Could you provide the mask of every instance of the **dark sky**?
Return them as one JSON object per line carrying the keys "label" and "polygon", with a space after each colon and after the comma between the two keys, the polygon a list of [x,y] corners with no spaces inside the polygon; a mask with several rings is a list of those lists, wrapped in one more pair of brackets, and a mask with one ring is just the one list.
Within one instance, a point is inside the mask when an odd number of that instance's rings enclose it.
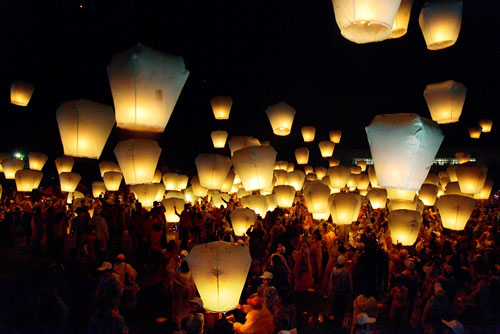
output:
{"label": "dark sky", "polygon": [[[446,136],[442,147],[457,147],[473,150],[478,146],[498,147],[499,76],[499,5],[495,0],[465,1],[462,27],[458,42],[452,47],[438,51],[428,51],[417,21],[423,1],[415,0],[407,35],[399,39],[363,45],[357,45],[344,39],[336,25],[331,0],[217,0],[138,1],[128,0],[47,1],[33,0],[8,0],[0,2],[1,83],[0,96],[3,117],[0,126],[1,151],[43,151],[53,158],[63,153],[55,118],[55,110],[64,101],[83,97],[113,106],[105,67],[115,53],[131,48],[139,42],[162,51],[182,56],[191,73],[164,134],[155,136],[163,149],[161,164],[173,170],[194,170],[194,159],[198,153],[214,151],[209,135],[212,130],[225,129],[232,135],[251,135],[271,142],[278,152],[278,159],[294,160],[293,149],[303,145],[300,126],[311,125],[318,127],[315,144],[309,145],[313,161],[321,161],[317,141],[328,139],[328,129],[342,129],[343,137],[338,149],[368,148],[364,128],[376,114],[410,112],[430,117],[422,92],[427,84],[451,79],[465,84],[468,92],[460,123],[440,126]],[[282,100],[295,107],[297,112],[291,136],[286,137],[274,136],[265,112],[266,107]],[[16,78],[35,84],[35,92],[27,109],[9,104],[9,86]],[[209,104],[210,98],[217,95],[231,95],[234,101],[230,121],[215,121]],[[494,120],[493,132],[476,141],[470,140],[466,128],[487,117]],[[102,159],[114,159],[112,151],[118,140],[128,138],[131,134],[114,128],[103,153]],[[81,164],[97,167],[96,163],[86,161]]]}

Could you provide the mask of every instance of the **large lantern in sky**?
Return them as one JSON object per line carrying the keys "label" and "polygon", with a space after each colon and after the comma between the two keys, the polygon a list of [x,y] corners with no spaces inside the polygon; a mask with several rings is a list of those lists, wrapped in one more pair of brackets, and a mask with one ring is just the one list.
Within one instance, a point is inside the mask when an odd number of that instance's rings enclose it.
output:
{"label": "large lantern in sky", "polygon": [[390,38],[400,38],[406,34],[410,17],[413,0],[401,0],[401,3],[397,12],[392,29],[392,33]]}
{"label": "large lantern in sky", "polygon": [[330,188],[325,184],[320,181],[313,181],[304,187],[304,195],[306,202],[307,207],[309,212],[314,213],[322,213],[326,212],[328,205],[328,198],[330,194]]}
{"label": "large lantern in sky", "polygon": [[259,140],[253,137],[249,136],[234,136],[229,139],[228,144],[229,147],[231,151],[231,156],[233,156],[235,152],[239,150],[247,147],[256,146],[261,146],[261,144]]}
{"label": "large lantern in sky", "polygon": [[165,188],[163,184],[159,183],[149,183],[147,184],[138,184],[130,186],[130,189],[135,195],[144,208],[152,208],[155,201],[162,201],[165,192]]}
{"label": "large lantern in sky", "polygon": [[373,209],[381,209],[385,208],[387,201],[387,192],[385,189],[381,188],[373,188],[375,189],[371,189],[368,193],[367,196]]}
{"label": "large lantern in sky", "polygon": [[195,160],[196,165],[201,186],[208,189],[214,189],[219,190],[222,186],[231,167],[231,161],[228,157],[216,154],[199,154]]}
{"label": "large lantern in sky", "polygon": [[106,187],[103,181],[94,181],[92,184],[92,193],[94,198],[98,198],[100,195],[104,195],[106,192]]}
{"label": "large lantern in sky", "polygon": [[290,134],[294,118],[296,112],[294,108],[283,101],[270,106],[266,109],[266,113],[273,129],[274,134],[281,136],[286,136]]}
{"label": "large lantern in sky", "polygon": [[444,229],[445,228],[453,230],[463,230],[473,211],[475,206],[475,200],[469,197],[458,195],[443,195],[437,200],[436,207],[438,208],[441,218]]}
{"label": "large lantern in sky", "polygon": [[493,125],[493,121],[490,119],[484,119],[479,121],[479,124],[481,128],[482,132],[487,133],[491,132],[492,126]]}
{"label": "large lantern in sky", "polygon": [[295,151],[295,155],[297,163],[297,164],[302,165],[304,165],[308,163],[309,159],[309,149],[305,147],[300,147],[302,148],[297,148]]}
{"label": "large lantern in sky", "polygon": [[461,0],[437,0],[433,1],[427,1],[422,7],[419,18],[419,24],[423,34],[428,50],[438,50],[446,48],[455,44],[460,32],[462,20],[462,14],[463,4]]}
{"label": "large lantern in sky", "polygon": [[234,232],[238,236],[243,236],[251,225],[255,223],[257,216],[253,209],[247,208],[236,208],[230,212],[230,217]]}
{"label": "large lantern in sky", "polygon": [[18,192],[30,192],[34,189],[38,188],[38,186],[43,176],[43,174],[41,171],[28,169],[19,170],[15,173],[15,177],[16,187]]}
{"label": "large lantern in sky", "polygon": [[110,171],[103,174],[103,181],[108,192],[109,191],[118,191],[120,187],[120,186],[123,176],[121,172],[114,171]]}
{"label": "large lantern in sky", "polygon": [[400,5],[401,0],[381,0],[376,2],[369,0],[333,0],[333,5],[336,22],[340,29],[342,36],[351,41],[359,44],[382,41],[391,35],[394,21]]}
{"label": "large lantern in sky", "polygon": [[74,159],[70,157],[59,157],[55,159],[55,163],[58,174],[60,174],[64,172],[71,172],[74,164]]}
{"label": "large lantern in sky", "polygon": [[15,179],[16,172],[23,169],[25,164],[26,163],[22,160],[14,158],[10,158],[12,159],[4,159],[1,163],[5,178],[8,179]]}
{"label": "large lantern in sky", "polygon": [[425,206],[433,206],[435,203],[437,197],[438,191],[438,186],[433,184],[423,184],[420,189],[419,192],[419,199],[423,202]]}
{"label": "large lantern in sky", "polygon": [[328,158],[333,156],[333,152],[335,147],[335,145],[333,142],[329,141],[322,141],[318,143],[318,144],[321,154],[323,158]]}
{"label": "large lantern in sky", "polygon": [[115,106],[116,122],[118,127],[132,130],[162,132],[166,127],[182,89],[188,77],[189,73],[181,57],[166,54],[143,45],[139,44],[131,49],[117,54],[112,58],[107,68],[108,76]]}
{"label": "large lantern in sky", "polygon": [[310,142],[314,141],[316,131],[315,127],[311,126],[305,126],[301,128],[301,132],[303,137],[304,142]]}
{"label": "large lantern in sky", "polygon": [[29,166],[31,170],[36,170],[41,171],[43,167],[48,159],[48,157],[46,154],[39,152],[32,152],[28,154]]}
{"label": "large lantern in sky", "polygon": [[444,124],[458,122],[464,105],[467,91],[466,87],[461,83],[451,80],[440,82],[441,83],[428,84],[425,89],[423,94],[430,112],[432,119],[439,124]]}
{"label": "large lantern in sky", "polygon": [[32,96],[34,90],[34,86],[32,84],[15,80],[11,85],[11,91],[10,89],[11,97],[11,103],[15,105],[22,106],[27,106]]}
{"label": "large lantern in sky", "polygon": [[220,120],[225,120],[229,119],[229,117],[233,101],[231,97],[227,96],[219,96],[212,98],[210,103],[212,107],[215,119]]}
{"label": "large lantern in sky", "polygon": [[272,146],[255,146],[253,147],[249,147],[236,151],[231,159],[235,169],[241,180],[243,185],[247,191],[257,190],[271,187],[273,182],[273,174],[276,157],[276,152]]}
{"label": "large lantern in sky", "polygon": [[461,192],[465,194],[474,194],[479,193],[482,189],[486,180],[488,168],[484,164],[478,163],[470,162],[463,164],[457,166],[456,171],[457,178]]}
{"label": "large lantern in sky", "polygon": [[328,201],[330,212],[332,216],[332,221],[339,225],[350,225],[352,222],[357,220],[361,208],[362,202],[362,198],[360,195],[352,193],[335,193],[329,196]]}
{"label": "large lantern in sky", "polygon": [[194,246],[186,259],[188,264],[197,289],[200,294],[205,309],[212,312],[226,312],[234,309],[238,306],[242,290],[244,286],[250,266],[252,260],[248,248],[239,245],[221,241],[217,241]]}
{"label": "large lantern in sky", "polygon": [[176,173],[164,173],[162,179],[167,191],[175,190],[179,190],[178,183],[178,179],[179,175]]}
{"label": "large lantern in sky", "polygon": [[414,114],[386,114],[376,116],[371,123],[366,127],[366,131],[373,159],[378,182],[382,187],[395,189],[418,190],[425,179],[433,163],[436,154],[443,140],[443,135],[437,124],[430,120]]}
{"label": "large lantern in sky", "polygon": [[330,179],[330,182],[333,188],[337,189],[341,189],[345,187],[350,176],[351,172],[349,167],[343,166],[333,166],[328,168],[328,175]]}
{"label": "large lantern in sky", "polygon": [[290,208],[293,204],[294,199],[295,197],[296,191],[294,187],[289,185],[280,185],[274,187],[273,192],[275,195],[277,203],[278,206],[282,208]]}
{"label": "large lantern in sky", "polygon": [[114,124],[114,115],[112,107],[88,100],[81,99],[64,102],[60,105],[56,112],[57,121],[65,155],[79,157],[98,159],[101,154],[105,144]]}
{"label": "large lantern in sky", "polygon": [[137,184],[149,183],[153,181],[154,174],[156,169],[157,163],[161,153],[161,149],[155,140],[143,139],[130,139],[119,142],[113,151],[116,157],[126,183],[130,185]]}
{"label": "large lantern in sky", "polygon": [[60,174],[59,173],[59,178],[60,182],[61,192],[70,192],[70,193],[75,191],[81,179],[81,178],[80,174],[72,172],[64,172]]}
{"label": "large lantern in sky", "polygon": [[423,220],[422,215],[418,211],[408,210],[395,210],[389,213],[388,218],[388,223],[391,234],[393,244],[397,244],[400,243],[404,246],[410,246],[414,244],[419,234],[420,230]]}
{"label": "large lantern in sky", "polygon": [[228,135],[227,131],[220,130],[218,131],[212,131],[211,133],[211,137],[213,144],[214,148],[224,148]]}

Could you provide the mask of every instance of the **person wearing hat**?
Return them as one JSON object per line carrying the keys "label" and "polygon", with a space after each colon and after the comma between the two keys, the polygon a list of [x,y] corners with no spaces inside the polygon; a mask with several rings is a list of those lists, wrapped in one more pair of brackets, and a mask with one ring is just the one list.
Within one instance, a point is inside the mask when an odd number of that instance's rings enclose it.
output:
{"label": "person wearing hat", "polygon": [[277,291],[275,287],[270,284],[273,278],[273,274],[267,271],[259,278],[263,278],[263,283],[258,287],[257,292],[258,295],[263,298],[266,305],[268,309],[273,313],[275,308],[278,304],[278,295]]}
{"label": "person wearing hat", "polygon": [[337,262],[330,275],[328,286],[330,309],[330,319],[335,320],[337,326],[340,326],[344,318],[347,309],[350,303],[349,299],[351,298],[352,290],[349,274],[345,267],[346,259],[344,255],[339,255],[337,258]]}
{"label": "person wearing hat", "polygon": [[353,333],[356,334],[368,334],[372,333],[370,325],[376,323],[376,318],[372,318],[367,315],[367,313],[358,313],[356,318],[355,321]]}
{"label": "person wearing hat", "polygon": [[234,322],[234,316],[230,316],[226,319],[231,323],[233,323],[233,329],[236,334],[252,334],[256,333],[263,334],[272,334],[275,330],[275,326],[273,320],[273,316],[266,306],[262,297],[260,297],[256,294],[254,294],[247,299],[247,304],[239,306],[246,315],[245,323]]}
{"label": "person wearing hat", "polygon": [[130,292],[132,299],[135,300],[138,292],[139,292],[140,288],[136,282],[137,276],[137,272],[131,265],[126,262],[126,259],[124,254],[121,253],[117,255],[116,260],[113,266],[113,271],[119,275],[119,279],[123,286],[125,291]]}

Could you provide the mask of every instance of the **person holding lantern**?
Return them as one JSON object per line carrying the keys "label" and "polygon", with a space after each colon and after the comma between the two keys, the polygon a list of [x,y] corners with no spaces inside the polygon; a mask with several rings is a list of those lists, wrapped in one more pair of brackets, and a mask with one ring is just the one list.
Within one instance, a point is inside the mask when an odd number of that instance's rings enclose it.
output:
{"label": "person holding lantern", "polygon": [[236,334],[272,334],[275,330],[273,316],[264,303],[264,299],[256,294],[247,299],[247,304],[237,307],[241,308],[246,315],[246,319],[244,324],[234,321],[234,316],[230,316],[226,319],[231,323],[233,323],[233,329]]}

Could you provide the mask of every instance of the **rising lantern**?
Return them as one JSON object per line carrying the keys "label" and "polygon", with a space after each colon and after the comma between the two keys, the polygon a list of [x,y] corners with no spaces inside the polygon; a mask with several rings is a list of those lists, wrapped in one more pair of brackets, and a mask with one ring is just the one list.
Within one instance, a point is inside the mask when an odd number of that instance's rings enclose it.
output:
{"label": "rising lantern", "polygon": [[165,209],[165,218],[168,223],[176,223],[180,221],[180,217],[178,216],[177,215],[175,211],[180,214],[183,210],[185,202],[186,201],[182,198],[175,197],[171,197],[162,200],[162,203]]}
{"label": "rising lantern", "polygon": [[71,172],[74,164],[74,159],[70,157],[59,157],[55,159],[55,163],[58,174],[60,174],[64,172]]}
{"label": "rising lantern", "polygon": [[99,164],[99,166],[101,177],[107,172],[110,171],[121,172],[120,167],[115,162],[111,161],[101,161]]}
{"label": "rising lantern", "polygon": [[323,167],[316,167],[315,169],[315,173],[317,177],[317,179],[321,180],[325,177],[327,173],[327,169]]}
{"label": "rising lantern", "polygon": [[222,192],[230,193],[233,186],[235,175],[235,174],[233,170],[230,170],[227,175],[220,189],[221,193]]}
{"label": "rising lantern", "polygon": [[374,166],[372,165],[371,164],[368,168],[368,174],[372,188],[380,188],[376,175]]}
{"label": "rising lantern", "polygon": [[475,194],[480,192],[483,188],[484,184],[486,180],[488,168],[484,164],[480,163],[469,162],[457,166],[456,171],[457,178],[461,192],[465,194]]}
{"label": "rising lantern", "polygon": [[418,199],[416,196],[413,200],[404,200],[390,199],[388,203],[387,204],[388,211],[391,212],[395,210],[399,210],[403,209],[408,210],[417,210],[418,204],[419,204]]}
{"label": "rising lantern", "polygon": [[438,186],[440,185],[440,179],[438,175],[431,173],[429,173],[423,183],[424,184],[430,184]]}
{"label": "rising lantern", "polygon": [[7,159],[10,159],[11,158],[10,154],[4,152],[0,152],[0,172],[3,172],[3,167],[2,169],[1,162],[2,162]]}
{"label": "rising lantern", "polygon": [[338,144],[340,142],[342,133],[341,130],[330,130],[329,133],[330,141],[336,144]]}
{"label": "rising lantern", "polygon": [[493,121],[490,119],[484,119],[479,121],[479,124],[481,128],[482,132],[487,133],[491,132],[492,126],[493,125]]}
{"label": "rising lantern", "polygon": [[98,198],[100,196],[105,194],[106,192],[106,187],[103,181],[94,181],[92,184],[92,193],[94,198]]}
{"label": "rising lantern", "polygon": [[179,176],[177,173],[164,173],[162,179],[167,191],[175,190],[179,190],[178,184],[178,180]]}
{"label": "rising lantern", "polygon": [[201,186],[198,175],[196,175],[191,179],[191,183],[194,195],[198,197],[203,197],[207,196],[208,191],[209,190]]}
{"label": "rising lantern", "polygon": [[114,124],[114,115],[112,107],[88,100],[81,99],[64,102],[60,105],[56,112],[57,121],[65,155],[79,157],[98,159],[101,154],[105,144]]}
{"label": "rising lantern", "polygon": [[414,190],[393,189],[387,189],[388,197],[389,199],[394,200],[403,200],[412,201],[415,199],[416,191]]}
{"label": "rising lantern", "polygon": [[248,208],[237,208],[232,210],[230,214],[230,219],[233,227],[234,233],[238,236],[243,236],[246,232],[250,226],[254,224],[257,217],[256,213],[252,209]]}
{"label": "rising lantern", "polygon": [[454,45],[459,36],[461,25],[463,4],[461,0],[437,0],[435,1],[429,1],[424,4],[421,10],[419,18],[419,24],[423,34],[428,50],[440,50]]}
{"label": "rising lantern", "polygon": [[218,131],[212,131],[211,133],[211,137],[213,144],[214,148],[224,148],[228,135],[227,131],[220,130]]}
{"label": "rising lantern", "polygon": [[407,31],[413,0],[401,0],[401,3],[397,12],[392,29],[392,33],[390,38],[399,38],[405,35]]}
{"label": "rising lantern", "polygon": [[304,165],[308,163],[309,159],[309,149],[305,147],[301,147],[303,148],[297,148],[295,151],[295,155],[297,163],[297,164],[302,165]]}
{"label": "rising lantern", "polygon": [[276,179],[275,186],[284,185],[286,185],[288,182],[288,174],[286,171],[280,170],[275,170],[274,172],[274,176]]}
{"label": "rising lantern", "polygon": [[287,172],[291,172],[294,171],[295,167],[294,163],[293,162],[289,162],[287,168]]}
{"label": "rising lantern", "polygon": [[130,186],[130,190],[134,193],[138,200],[142,205],[142,207],[147,208],[152,208],[155,201],[162,201],[165,192],[165,188],[163,184],[159,183],[150,183],[146,184],[136,184]]}
{"label": "rising lantern", "polygon": [[254,212],[264,218],[268,210],[268,204],[265,196],[261,195],[248,195],[241,198],[241,203],[243,207],[246,207],[256,211]]}
{"label": "rising lantern", "polygon": [[418,211],[408,210],[395,210],[388,214],[388,223],[391,234],[393,244],[397,244],[400,243],[404,246],[410,246],[414,244],[419,234],[420,230],[423,220],[422,215]]}
{"label": "rising lantern", "polygon": [[209,189],[215,189],[219,190],[222,186],[231,167],[231,161],[228,157],[216,154],[199,154],[195,160],[196,167],[198,172],[199,180],[202,187]]}
{"label": "rising lantern", "polygon": [[315,127],[311,126],[305,126],[301,128],[301,132],[303,137],[304,142],[310,142],[314,141],[316,131]]}
{"label": "rising lantern", "polygon": [[428,173],[443,139],[443,135],[437,124],[430,120],[414,114],[386,114],[376,116],[370,125],[366,127],[366,131],[373,159],[378,182],[383,187],[396,189],[419,190]]}
{"label": "rising lantern", "polygon": [[367,167],[367,162],[364,160],[360,160],[358,161],[357,161],[356,165],[361,168],[361,172],[365,172]]}
{"label": "rising lantern", "polygon": [[243,185],[247,191],[257,190],[270,187],[272,187],[274,166],[277,154],[273,147],[269,146],[255,146],[253,147],[249,147],[236,151],[231,160],[237,173],[241,179]]}
{"label": "rising lantern", "polygon": [[302,188],[305,180],[305,176],[306,176],[304,172],[300,170],[296,170],[294,171],[289,173],[288,176],[288,185],[290,185],[294,187],[296,191],[300,191]]}
{"label": "rising lantern", "polygon": [[381,209],[385,208],[387,201],[387,192],[385,189],[379,188],[374,188],[376,189],[371,189],[367,194],[367,196],[373,209]]}
{"label": "rising lantern", "polygon": [[131,130],[163,132],[168,122],[183,87],[189,75],[189,71],[185,67],[184,60],[180,57],[166,54],[143,45],[139,44],[130,50],[118,53],[111,60],[107,68],[108,76],[115,106],[116,122],[118,127]]}
{"label": "rising lantern", "polygon": [[8,159],[4,159],[1,163],[4,174],[6,179],[15,179],[16,172],[23,169],[25,164],[23,160],[12,158]]}
{"label": "rising lantern", "polygon": [[116,157],[126,183],[130,185],[148,183],[152,182],[156,168],[157,163],[161,153],[161,149],[155,140],[143,139],[130,139],[119,142],[113,151]]}
{"label": "rising lantern", "polygon": [[32,152],[28,154],[29,166],[30,170],[36,170],[41,171],[43,167],[48,159],[48,157],[46,154],[39,152]]}
{"label": "rising lantern", "polygon": [[21,81],[14,81],[11,85],[11,91],[10,89],[11,97],[11,103],[15,105],[22,106],[27,106],[32,96],[34,90],[34,86],[32,84]]}
{"label": "rising lantern", "polygon": [[261,144],[259,140],[253,137],[249,136],[234,136],[229,139],[228,144],[229,147],[231,152],[231,156],[233,156],[235,152],[239,150],[247,147],[256,146],[261,146]]}
{"label": "rising lantern", "polygon": [[43,176],[43,172],[36,170],[26,169],[24,170],[19,170],[15,173],[15,177],[16,187],[18,192],[30,192],[34,189],[37,189],[40,183]]}
{"label": "rising lantern", "polygon": [[308,211],[312,213],[322,213],[326,212],[328,205],[328,198],[330,194],[330,188],[321,181],[313,181],[304,187],[304,198],[305,198]]}
{"label": "rising lantern", "polygon": [[490,196],[494,182],[492,180],[488,179],[487,179],[484,185],[482,190],[478,193],[473,196],[474,199],[484,200],[488,200]]}
{"label": "rising lantern", "polygon": [[329,207],[333,222],[339,225],[350,225],[352,222],[357,220],[361,208],[362,202],[362,198],[360,195],[352,193],[336,193],[331,195],[328,200]]}
{"label": "rising lantern", "polygon": [[447,195],[460,195],[473,198],[473,195],[471,194],[466,194],[462,192],[461,193],[460,187],[458,182],[449,182],[446,186],[444,194]]}
{"label": "rising lantern", "polygon": [[293,186],[287,185],[280,185],[274,187],[273,192],[275,194],[277,205],[282,208],[289,208],[293,205],[294,197],[295,199],[296,190]]}
{"label": "rising lantern", "polygon": [[469,135],[471,139],[479,139],[481,134],[481,128],[479,127],[469,127],[468,129]]}
{"label": "rising lantern", "polygon": [[445,228],[453,230],[463,230],[474,209],[475,205],[474,199],[465,196],[457,195],[443,195],[437,200],[436,207],[438,208],[441,218],[444,229]]}
{"label": "rising lantern", "polygon": [[330,159],[329,160],[329,167],[338,166],[340,165],[340,160],[337,158],[332,158]]}
{"label": "rising lantern", "polygon": [[281,136],[286,136],[290,134],[294,118],[296,112],[294,108],[283,101],[276,104],[270,106],[266,109],[266,113],[273,129],[274,134]]}
{"label": "rising lantern", "polygon": [[458,122],[464,105],[467,91],[466,87],[461,83],[451,80],[440,82],[441,83],[428,84],[425,89],[423,94],[430,112],[432,119],[439,124],[445,124]]}
{"label": "rising lantern", "polygon": [[79,183],[81,179],[81,177],[78,173],[70,172],[64,172],[60,174],[59,175],[60,184],[61,188],[61,192],[74,192]]}
{"label": "rising lantern", "polygon": [[455,156],[457,160],[458,164],[461,164],[469,162],[471,158],[471,154],[467,152],[457,152],[455,155]]}
{"label": "rising lantern", "polygon": [[439,189],[437,185],[431,184],[422,184],[421,189],[420,188],[418,197],[423,202],[425,206],[433,206],[435,203]]}
{"label": "rising lantern", "polygon": [[103,180],[107,191],[118,191],[120,187],[120,186],[123,176],[121,172],[113,171],[109,171],[103,174]]}
{"label": "rising lantern", "polygon": [[215,119],[220,120],[225,120],[229,119],[229,117],[233,101],[231,97],[227,96],[219,96],[212,98],[210,103],[212,107]]}
{"label": "rising lantern", "polygon": [[323,158],[328,158],[333,156],[335,145],[333,142],[329,141],[322,141],[318,143],[318,144],[321,154]]}
{"label": "rising lantern", "polygon": [[333,188],[337,189],[341,189],[345,187],[350,176],[351,172],[349,167],[343,166],[333,166],[328,168],[328,175],[330,179],[330,182]]}

